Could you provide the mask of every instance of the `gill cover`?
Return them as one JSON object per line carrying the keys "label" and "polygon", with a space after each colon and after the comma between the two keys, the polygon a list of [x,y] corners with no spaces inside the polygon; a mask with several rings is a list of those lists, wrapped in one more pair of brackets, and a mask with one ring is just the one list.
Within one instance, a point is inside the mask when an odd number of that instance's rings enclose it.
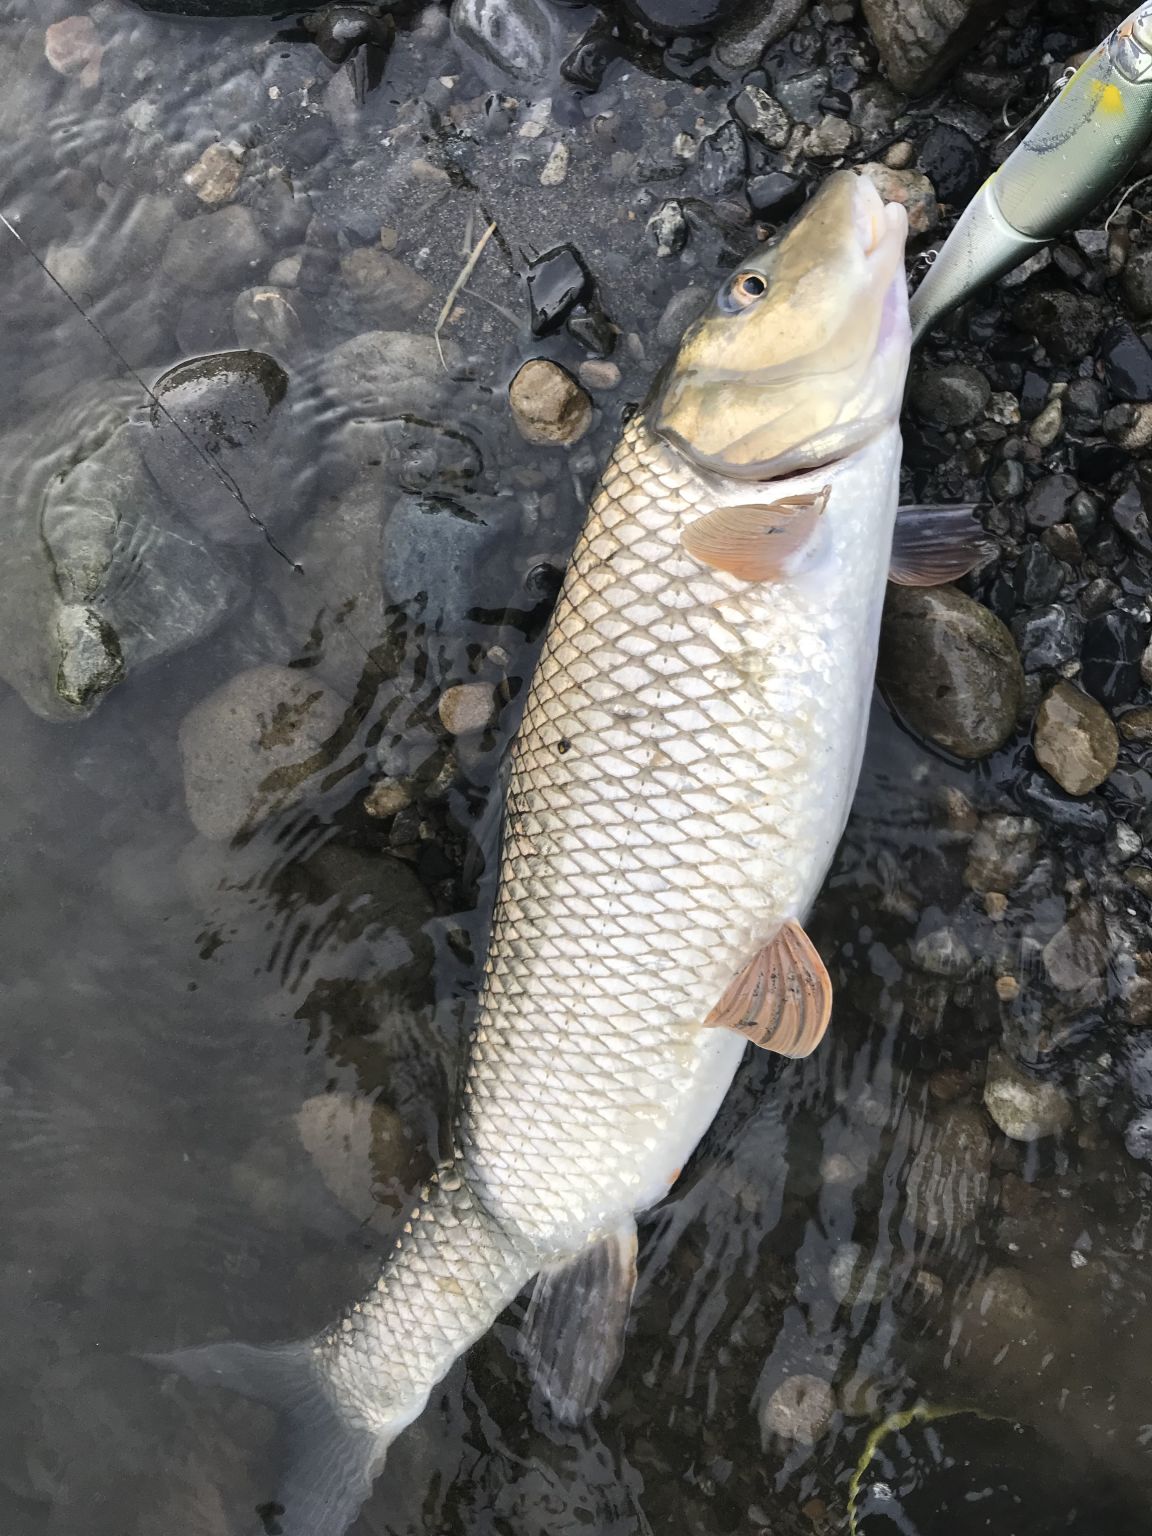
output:
{"label": "gill cover", "polygon": [[675,360],[657,384],[646,415],[655,430],[701,466],[735,478],[760,480],[789,474],[843,457],[898,417],[910,347],[903,255],[908,223],[902,206],[884,204],[872,184],[849,170],[833,173],[776,242],[752,256],[722,287],[711,305],[687,332]]}

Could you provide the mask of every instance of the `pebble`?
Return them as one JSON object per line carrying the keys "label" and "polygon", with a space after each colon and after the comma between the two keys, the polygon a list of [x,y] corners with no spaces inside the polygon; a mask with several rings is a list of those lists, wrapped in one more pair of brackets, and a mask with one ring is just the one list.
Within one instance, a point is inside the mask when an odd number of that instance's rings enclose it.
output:
{"label": "pebble", "polygon": [[1114,609],[1092,618],[1085,628],[1081,660],[1081,679],[1086,690],[1104,705],[1111,706],[1130,702],[1141,687],[1140,665],[1148,635],[1148,626],[1122,610]]}
{"label": "pebble", "polygon": [[1138,319],[1152,318],[1152,248],[1143,248],[1132,252],[1123,274],[1122,287],[1125,298],[1133,315]]}
{"label": "pebble", "polygon": [[770,149],[783,150],[788,144],[792,129],[792,122],[787,112],[768,92],[755,85],[748,85],[730,102],[730,112],[748,135]]}
{"label": "pebble", "polygon": [[621,371],[616,364],[608,360],[595,359],[583,362],[578,369],[578,379],[586,388],[597,391],[609,391],[618,387],[621,380]]}
{"label": "pebble", "polygon": [[935,228],[940,218],[939,208],[935,192],[928,178],[918,171],[893,169],[880,162],[868,162],[858,167],[859,172],[871,181],[885,202],[896,202],[905,207],[908,217],[910,238],[922,235]]}
{"label": "pebble", "polygon": [[1095,995],[1086,1001],[1099,1001],[1099,986],[1107,967],[1108,950],[1104,917],[1099,908],[1086,902],[1057,932],[1043,948],[1042,959],[1047,979],[1057,991],[1082,995],[1090,989]]}
{"label": "pebble", "polygon": [[365,795],[362,803],[365,813],[374,818],[386,819],[394,815],[411,802],[411,795],[406,785],[402,782],[394,779],[383,778],[373,783]]}
{"label": "pebble", "polygon": [[911,167],[915,159],[915,147],[909,140],[900,140],[890,146],[884,153],[883,162],[887,167],[897,170],[903,170]]}
{"label": "pebble", "polygon": [[1079,654],[1084,634],[1084,623],[1073,610],[1062,604],[1054,604],[1012,619],[1011,628],[1026,672],[1057,668],[1069,662]]}
{"label": "pebble", "polygon": [[515,424],[526,441],[536,444],[559,445],[572,444],[584,436],[592,422],[592,406],[588,395],[564,368],[548,359],[532,359],[522,365],[509,387],[509,400]]}
{"label": "pebble", "polygon": [[567,178],[571,156],[568,145],[563,140],[558,140],[553,145],[539,177],[540,185],[547,187],[555,187],[563,184]]}
{"label": "pebble", "polygon": [[466,683],[450,687],[442,693],[438,702],[438,712],[441,722],[449,733],[455,736],[469,735],[484,730],[493,723],[496,715],[495,701],[492,689],[489,685],[481,683]]}
{"label": "pebble", "polygon": [[1118,758],[1118,740],[1115,726],[1102,707],[1070,683],[1060,681],[1045,697],[1035,718],[1034,751],[1041,766],[1069,795],[1085,795],[1102,783],[1114,771]]}
{"label": "pebble", "polygon": [[[1140,553],[1152,556],[1152,535],[1146,499],[1147,480],[1141,476],[1132,479],[1112,505],[1111,514],[1113,522]],[[1119,407],[1116,409],[1135,409],[1132,407]]]}
{"label": "pebble", "polygon": [[706,199],[715,200],[742,188],[747,170],[747,151],[743,135],[735,122],[728,121],[702,140],[697,151],[697,173],[700,189]]}
{"label": "pebble", "polygon": [[981,33],[985,25],[998,18],[1003,6],[996,0],[953,0],[945,6],[933,0],[863,0],[863,10],[887,75],[897,89],[911,95],[920,95],[943,77]]}
{"label": "pebble", "polygon": [[1079,485],[1076,479],[1068,474],[1058,473],[1045,476],[1036,482],[1028,496],[1024,509],[1025,520],[1029,528],[1043,530],[1068,520],[1069,504],[1079,491]]}
{"label": "pebble", "polygon": [[194,192],[200,202],[210,207],[217,207],[230,201],[239,187],[243,172],[242,159],[231,149],[219,142],[208,146],[182,178],[184,184]]}
{"label": "pebble", "polygon": [[991,396],[991,388],[986,377],[976,367],[962,363],[955,363],[939,368],[920,368],[914,374],[909,385],[909,400],[922,417],[944,427],[955,428],[971,424],[982,416]]}
{"label": "pebble", "polygon": [[916,967],[927,974],[954,980],[962,980],[971,976],[975,969],[975,961],[971,951],[952,927],[943,927],[917,938],[911,946],[911,958]]}
{"label": "pebble", "polygon": [[1122,322],[1109,328],[1100,342],[1100,354],[1106,386],[1115,400],[1125,402],[1152,402],[1152,353],[1130,325]]}
{"label": "pebble", "polygon": [[810,1374],[800,1374],[786,1378],[776,1389],[760,1411],[760,1423],[764,1437],[778,1436],[805,1445],[814,1445],[827,1429],[835,1412],[835,1401],[831,1385],[823,1378]]}
{"label": "pebble", "polygon": [[[807,0],[762,0],[751,8],[744,5],[735,6],[726,23],[722,25],[714,46],[717,61],[731,71],[749,70],[758,64],[766,49],[786,35],[796,24],[807,7]],[[643,0],[648,5],[654,0]]]}
{"label": "pebble", "polygon": [[286,357],[290,355],[301,339],[303,329],[298,307],[299,299],[277,287],[244,289],[236,298],[232,311],[233,330],[239,347]]}
{"label": "pebble", "polygon": [[413,325],[431,303],[434,295],[433,287],[424,277],[377,246],[365,246],[348,251],[340,260],[340,271],[345,285],[359,312],[368,322],[385,330],[401,330]]}
{"label": "pebble", "polygon": [[278,666],[264,666],[243,671],[192,708],[183,720],[178,737],[188,813],[199,834],[211,840],[228,840],[298,801],[306,794],[309,780],[322,772],[328,761],[326,746],[345,720],[345,702],[309,673]]}
{"label": "pebble", "polygon": [[984,154],[968,134],[948,123],[938,122],[930,129],[919,151],[919,165],[931,182],[940,201],[957,208],[963,207],[973,197],[988,174]]}
{"label": "pebble", "polygon": [[1022,495],[1026,487],[1026,478],[1023,466],[1016,460],[1006,460],[997,466],[989,478],[989,490],[996,500],[1010,500]]}
{"label": "pebble", "polygon": [[753,212],[759,220],[771,223],[780,223],[791,217],[804,203],[806,196],[806,185],[798,178],[786,172],[776,171],[750,178],[746,187],[746,194]]}
{"label": "pebble", "polygon": [[551,57],[551,30],[547,16],[536,0],[453,0],[450,15],[451,26],[457,38],[486,62],[513,80],[528,83],[540,80],[547,74]]}
{"label": "pebble", "polygon": [[1009,892],[1022,882],[1035,866],[1040,839],[1040,827],[1033,818],[994,813],[984,818],[972,839],[964,875],[965,885],[978,892]]}
{"label": "pebble", "polygon": [[1130,452],[1142,452],[1152,446],[1152,402],[1130,403],[1116,404],[1105,412],[1102,423],[1105,434],[1110,441]]}
{"label": "pebble", "polygon": [[578,250],[572,244],[565,244],[548,251],[530,261],[524,271],[529,301],[532,335],[541,337],[551,334],[561,327],[577,306],[587,302],[593,295],[593,279]]}
{"label": "pebble", "polygon": [[1104,324],[1104,311],[1100,301],[1056,288],[1027,292],[1015,305],[1012,317],[1020,328],[1035,335],[1052,358],[1065,362],[1078,363],[1093,350]]}
{"label": "pebble", "polygon": [[1124,713],[1118,717],[1117,724],[1119,733],[1125,740],[1137,742],[1142,744],[1152,742],[1152,706],[1140,706]]}
{"label": "pebble", "polygon": [[51,68],[59,74],[77,79],[79,84],[86,89],[95,88],[100,82],[103,48],[91,17],[85,14],[76,14],[53,23],[46,28],[44,39],[44,54]]}
{"label": "pebble", "polygon": [[1023,699],[1024,679],[1019,656],[1007,627],[988,610],[952,586],[920,589],[893,587],[889,592],[882,628],[878,678],[890,702],[911,728],[961,758],[978,759],[998,749],[1014,731]]}
{"label": "pebble", "polygon": [[845,155],[855,141],[855,130],[843,117],[827,113],[806,137],[804,145],[806,154],[815,159],[837,159]]}
{"label": "pebble", "polygon": [[1071,1126],[1073,1117],[1070,1103],[1062,1091],[1053,1084],[1038,1081],[1024,1072],[1002,1051],[994,1050],[989,1054],[983,1101],[990,1115],[1002,1132],[1012,1140],[1029,1143],[1065,1131]]}
{"label": "pebble", "polygon": [[1124,1132],[1124,1141],[1126,1150],[1131,1157],[1137,1161],[1152,1162],[1152,1109],[1143,1109],[1129,1121]]}
{"label": "pebble", "polygon": [[678,290],[668,302],[656,325],[656,340],[661,348],[668,349],[677,344],[690,324],[700,315],[711,300],[712,294],[707,288],[690,286]]}
{"label": "pebble", "polygon": [[[1013,586],[1021,603],[1028,607],[1052,601],[1061,589],[1066,576],[1065,568],[1044,544],[1036,542],[1027,545],[1012,571]],[[1068,525],[1057,524],[1058,529]]]}
{"label": "pebble", "polygon": [[682,204],[677,200],[665,200],[647,220],[646,229],[655,239],[657,257],[669,258],[680,253],[687,243],[690,231]]}
{"label": "pebble", "polygon": [[1063,406],[1060,398],[1049,402],[1029,425],[1028,432],[1028,439],[1043,449],[1053,445],[1063,432]]}
{"label": "pebble", "polygon": [[1145,687],[1152,688],[1152,645],[1149,645],[1142,654],[1140,666],[1141,681]]}
{"label": "pebble", "polygon": [[268,248],[250,209],[241,205],[231,204],[176,226],[169,239],[162,260],[163,270],[175,283],[205,294],[216,294],[231,287],[241,288],[255,271],[267,262]]}

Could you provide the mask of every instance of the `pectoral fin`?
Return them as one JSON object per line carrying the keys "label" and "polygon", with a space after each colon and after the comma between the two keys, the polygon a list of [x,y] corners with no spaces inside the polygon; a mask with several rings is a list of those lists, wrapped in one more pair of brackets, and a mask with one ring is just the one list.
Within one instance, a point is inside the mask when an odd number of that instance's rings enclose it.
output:
{"label": "pectoral fin", "polygon": [[759,1047],[791,1058],[810,1055],[822,1038],[829,1022],[832,1002],[831,982],[821,959],[800,924],[789,920],[741,971],[705,1020],[705,1026],[727,1028],[745,1036]]}
{"label": "pectoral fin", "polygon": [[951,506],[909,505],[898,509],[893,539],[889,579],[895,584],[910,586],[935,586],[958,579],[979,564],[988,552],[989,546],[975,517],[975,504]]}
{"label": "pectoral fin", "polygon": [[681,533],[681,546],[699,562],[747,581],[770,581],[782,577],[787,559],[798,552],[810,539],[828,502],[829,491],[825,489],[815,493],[781,499],[770,504],[720,507],[698,518]]}
{"label": "pectoral fin", "polygon": [[524,1346],[538,1388],[562,1423],[576,1424],[592,1411],[619,1364],[636,1276],[637,1237],[635,1223],[630,1221],[568,1263],[539,1273],[524,1322]]}

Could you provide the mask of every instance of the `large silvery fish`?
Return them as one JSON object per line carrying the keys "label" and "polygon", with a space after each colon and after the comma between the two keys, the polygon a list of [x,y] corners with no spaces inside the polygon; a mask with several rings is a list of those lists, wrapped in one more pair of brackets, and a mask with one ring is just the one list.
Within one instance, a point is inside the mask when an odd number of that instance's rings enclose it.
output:
{"label": "large silvery fish", "polygon": [[354,1518],[393,1441],[421,1412],[434,1384],[534,1276],[526,1334],[538,1381],[561,1415],[575,1418],[593,1402],[620,1352],[635,1269],[636,1216],[663,1198],[715,1114],[748,1040],[789,1055],[807,1055],[824,1032],[831,1004],[828,976],[802,926],[847,820],[864,744],[884,590],[894,556],[904,580],[944,580],[972,564],[951,520],[914,511],[897,528],[900,405],[910,346],[904,268],[905,214],[850,171],[833,174],[779,241],[762,249],[724,285],[622,436],[600,484],[549,630],[513,755],[499,890],[454,1157],[424,1190],[373,1290],[317,1340],[275,1349],[219,1345],[173,1357],[185,1372],[281,1405],[293,1429],[278,1525],[284,1536],[338,1536]]}

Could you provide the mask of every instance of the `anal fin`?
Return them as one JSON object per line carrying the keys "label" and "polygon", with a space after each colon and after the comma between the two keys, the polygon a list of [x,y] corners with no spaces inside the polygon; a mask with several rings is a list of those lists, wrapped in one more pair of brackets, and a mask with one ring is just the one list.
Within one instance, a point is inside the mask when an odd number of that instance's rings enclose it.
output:
{"label": "anal fin", "polygon": [[924,587],[944,584],[965,575],[983,561],[991,548],[975,518],[975,503],[949,506],[908,505],[898,508],[894,531],[889,577],[893,584]]}
{"label": "anal fin", "polygon": [[816,1048],[825,1033],[831,1013],[832,989],[827,970],[803,928],[793,920],[785,922],[771,941],[760,950],[735,978],[703,1023],[708,1027],[723,1027],[742,1034],[760,1048],[789,1057],[806,1057]]}
{"label": "anal fin", "polygon": [[799,552],[814,534],[831,492],[825,489],[814,493],[795,496],[760,505],[721,506],[695,520],[681,533],[681,546],[699,562],[751,582],[777,580],[786,573],[786,560]]}
{"label": "anal fin", "polygon": [[636,1277],[637,1233],[631,1220],[566,1264],[541,1271],[536,1280],[524,1324],[524,1345],[537,1387],[561,1422],[576,1425],[592,1411],[619,1364]]}

